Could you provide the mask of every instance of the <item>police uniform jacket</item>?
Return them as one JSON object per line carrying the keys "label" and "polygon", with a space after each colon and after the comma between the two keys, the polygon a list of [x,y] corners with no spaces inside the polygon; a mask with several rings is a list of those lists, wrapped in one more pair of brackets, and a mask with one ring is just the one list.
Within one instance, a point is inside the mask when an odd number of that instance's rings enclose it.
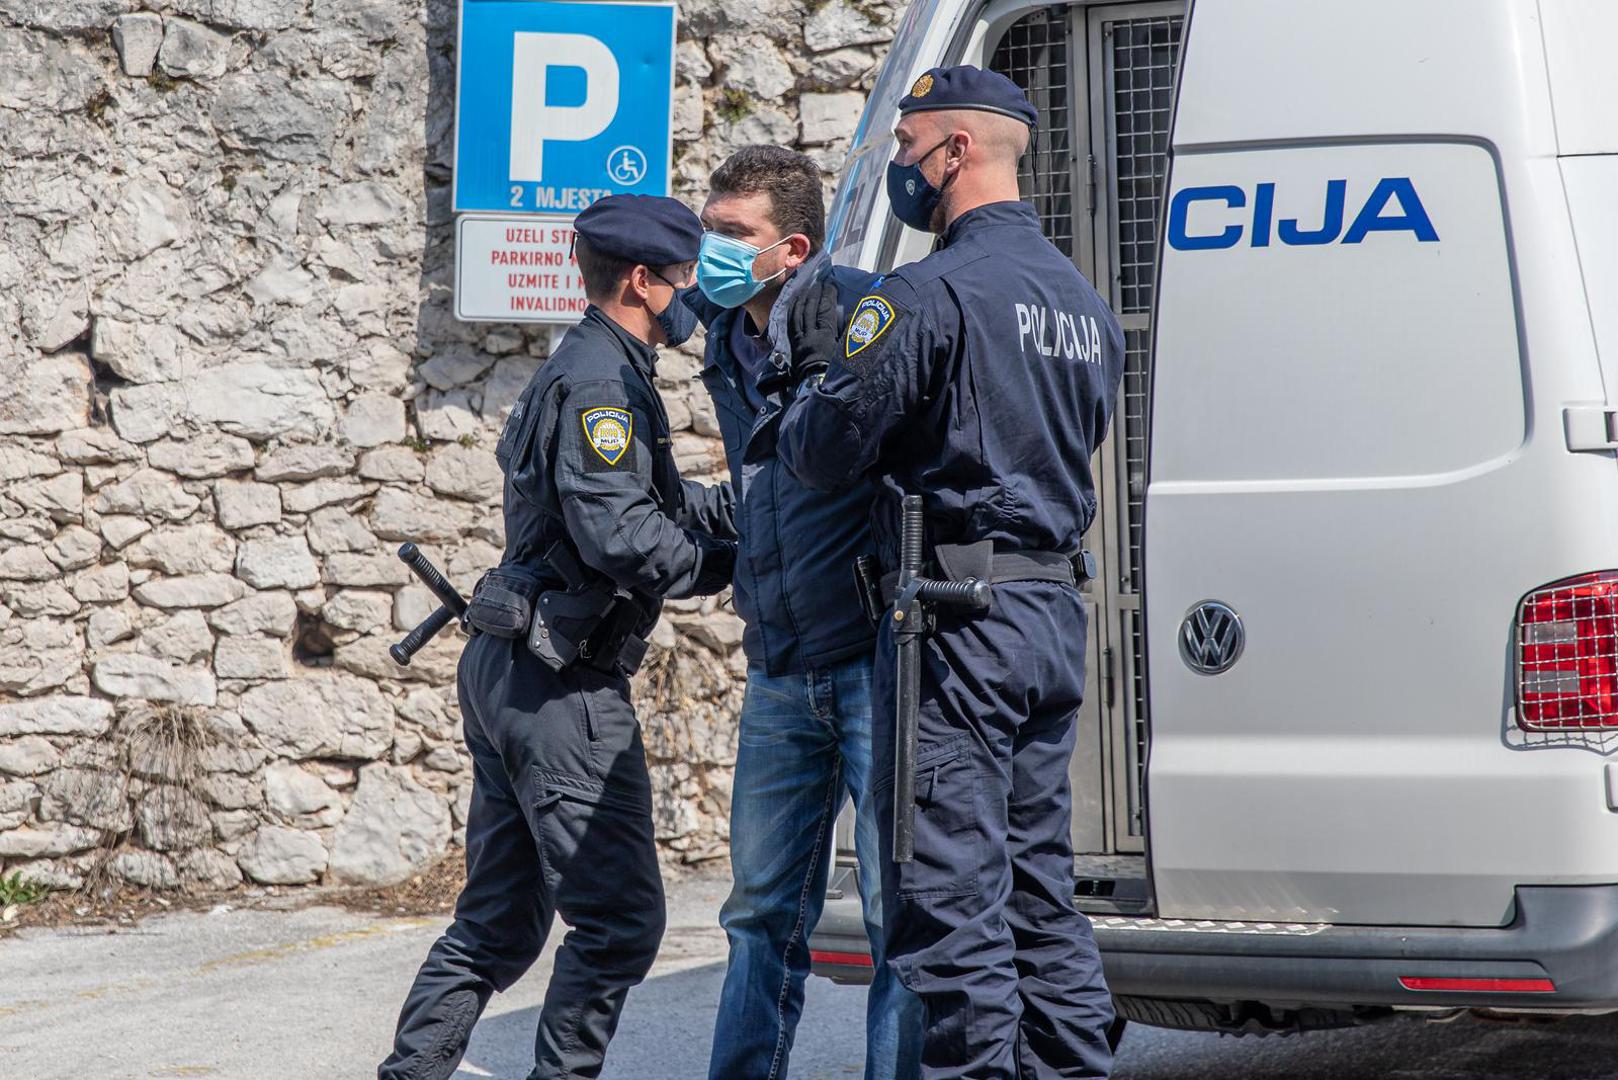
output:
{"label": "police uniform jacket", "polygon": [[996,550],[1075,552],[1096,511],[1091,458],[1106,432],[1121,375],[1124,339],[1115,316],[1070,261],[1043,237],[1032,206],[1010,201],[979,206],[953,221],[938,250],[883,277],[857,305],[826,379],[798,396],[782,421],[779,448],[782,461],[805,484],[827,490],[847,489],[881,461],[876,538],[882,563],[891,570],[897,563],[898,498],[901,493],[921,494],[932,543],[992,541]]}
{"label": "police uniform jacket", "polygon": [[[851,570],[856,556],[874,551],[869,520],[874,488],[864,480],[833,494],[807,487],[782,465],[775,448],[784,401],[781,391],[765,394],[762,407],[755,410],[741,382],[750,377],[731,350],[732,331],[746,311],[719,307],[693,288],[684,297],[708,329],[702,378],[714,401],[737,502],[736,522],[740,541],[734,579],[734,605],[745,624],[743,646],[749,661],[775,676],[826,666],[871,651],[876,633],[863,613]],[[873,275],[853,268],[832,268],[824,251],[796,271],[772,309],[767,336],[773,347],[763,372],[781,372],[789,362],[784,316],[802,285],[829,275],[836,283],[845,311],[851,312]]]}
{"label": "police uniform jacket", "polygon": [[561,576],[542,559],[553,543],[566,536],[578,561],[634,595],[647,616],[636,631],[643,637],[655,621],[663,600],[718,590],[706,561],[722,562],[714,538],[734,538],[733,503],[729,482],[714,487],[680,479],[674,463],[668,417],[653,382],[657,352],[591,305],[528,385],[510,413],[496,453],[505,476],[504,503],[506,550],[501,564],[528,567],[554,588]]}

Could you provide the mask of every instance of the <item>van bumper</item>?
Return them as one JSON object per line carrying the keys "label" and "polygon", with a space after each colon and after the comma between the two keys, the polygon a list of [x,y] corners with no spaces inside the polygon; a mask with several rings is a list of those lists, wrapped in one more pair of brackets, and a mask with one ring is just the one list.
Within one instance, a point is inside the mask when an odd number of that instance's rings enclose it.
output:
{"label": "van bumper", "polygon": [[[1513,922],[1497,928],[1247,924],[1093,916],[1109,986],[1118,996],[1225,1003],[1259,1002],[1272,1006],[1435,1008],[1474,1007],[1555,1012],[1618,1009],[1618,885],[1518,887]],[[810,943],[816,972],[843,982],[869,981],[871,969],[857,902],[830,901]],[[1465,980],[1459,989],[1449,980]]]}

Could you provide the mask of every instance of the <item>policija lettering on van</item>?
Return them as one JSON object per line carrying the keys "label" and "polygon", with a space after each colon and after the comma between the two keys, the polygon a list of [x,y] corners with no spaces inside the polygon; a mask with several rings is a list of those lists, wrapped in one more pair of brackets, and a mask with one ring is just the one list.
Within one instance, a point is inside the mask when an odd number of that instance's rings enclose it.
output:
{"label": "policija lettering on van", "polygon": [[[1274,238],[1287,247],[1333,244],[1360,244],[1371,232],[1412,233],[1420,243],[1438,242],[1439,237],[1410,177],[1381,178],[1344,232],[1348,180],[1336,179],[1327,182],[1321,224],[1318,228],[1305,227],[1297,218],[1274,219],[1276,183],[1257,183],[1250,199],[1247,191],[1235,185],[1188,187],[1176,193],[1170,203],[1167,238],[1171,248],[1188,251],[1230,249],[1247,239],[1250,248],[1270,247]],[[1244,210],[1252,203],[1248,223],[1228,223],[1219,232],[1190,232],[1188,219],[1197,204],[1218,204],[1230,210]]]}

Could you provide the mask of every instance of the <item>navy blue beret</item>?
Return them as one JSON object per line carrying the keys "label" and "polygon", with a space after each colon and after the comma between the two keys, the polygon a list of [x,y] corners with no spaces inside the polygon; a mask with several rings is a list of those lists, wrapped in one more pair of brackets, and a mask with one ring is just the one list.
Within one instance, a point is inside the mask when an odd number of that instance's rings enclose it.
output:
{"label": "navy blue beret", "polygon": [[696,214],[679,201],[667,197],[617,193],[598,200],[577,215],[574,222],[575,231],[597,252],[653,267],[662,267],[694,261],[697,257],[703,234],[702,226]]}
{"label": "navy blue beret", "polygon": [[1021,89],[1011,80],[1000,73],[968,65],[932,68],[919,77],[898,106],[901,116],[913,112],[936,110],[973,110],[993,112],[1020,120],[1031,126],[1037,125],[1038,113]]}

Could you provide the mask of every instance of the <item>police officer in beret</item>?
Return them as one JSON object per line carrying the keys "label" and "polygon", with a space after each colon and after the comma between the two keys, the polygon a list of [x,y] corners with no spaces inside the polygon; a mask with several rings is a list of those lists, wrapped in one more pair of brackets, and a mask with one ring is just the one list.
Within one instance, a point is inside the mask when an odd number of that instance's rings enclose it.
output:
{"label": "police officer in beret", "polygon": [[502,562],[479,582],[466,616],[473,634],[460,661],[458,682],[465,737],[476,768],[466,835],[468,877],[452,924],[432,948],[403,1006],[393,1052],[378,1070],[379,1080],[442,1080],[455,1072],[474,1024],[493,993],[510,987],[536,960],[558,914],[572,928],[561,943],[538,1024],[532,1080],[598,1076],[629,989],[643,980],[655,957],[665,925],[664,899],[654,841],[651,784],[627,679],[639,664],[664,599],[716,593],[730,583],[735,551],[732,490],[680,480],[672,457],[668,416],[653,382],[658,346],[680,344],[692,333],[696,317],[675,295],[690,283],[703,231],[695,214],[671,198],[618,195],[597,202],[576,217],[576,259],[591,306],[514,404],[496,451],[503,473],[506,546]]}
{"label": "police officer in beret", "polygon": [[[804,296],[795,315],[794,366],[804,379],[783,423],[778,450],[791,471],[810,486],[837,491],[872,475],[880,487],[873,522],[883,566],[896,569],[901,495],[922,497],[934,577],[993,581],[992,607],[984,613],[941,607],[922,651],[914,861],[892,863],[890,829],[883,891],[888,963],[927,1007],[922,1074],[930,1080],[1108,1076],[1113,1010],[1089,922],[1075,909],[1069,766],[1083,686],[1086,621],[1074,561],[1097,506],[1090,459],[1102,442],[1117,397],[1124,352],[1119,324],[1095,290],[1042,234],[1035,210],[1019,200],[1017,165],[1038,114],[1012,81],[973,66],[927,71],[900,103],[896,155],[888,167],[887,192],[899,221],[942,238],[932,255],[880,278],[841,326],[830,296]],[[887,618],[878,644],[875,715],[895,716],[894,619]],[[894,725],[877,723],[874,771],[879,812],[892,818]]]}

